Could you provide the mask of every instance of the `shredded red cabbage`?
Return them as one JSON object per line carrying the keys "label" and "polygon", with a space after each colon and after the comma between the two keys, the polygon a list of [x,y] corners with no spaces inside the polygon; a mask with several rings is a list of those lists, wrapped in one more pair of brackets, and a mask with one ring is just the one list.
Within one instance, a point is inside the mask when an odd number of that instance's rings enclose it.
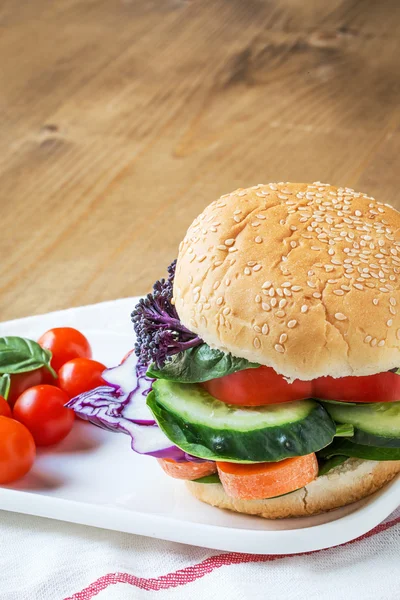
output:
{"label": "shredded red cabbage", "polygon": [[81,394],[69,401],[66,406],[74,410],[81,418],[109,431],[124,433],[131,437],[131,447],[135,452],[159,458],[168,458],[178,461],[203,461],[184,452],[179,448],[171,443],[156,423],[152,414],[146,403],[146,398],[151,389],[154,380],[146,376],[146,367],[136,364],[136,358],[133,353],[119,366],[106,370],[101,377],[110,385],[102,386]]}

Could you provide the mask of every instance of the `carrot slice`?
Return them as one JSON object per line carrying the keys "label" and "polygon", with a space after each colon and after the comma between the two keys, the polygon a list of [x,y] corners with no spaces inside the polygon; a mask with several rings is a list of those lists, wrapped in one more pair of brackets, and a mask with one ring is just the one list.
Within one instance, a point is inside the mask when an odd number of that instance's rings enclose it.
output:
{"label": "carrot slice", "polygon": [[217,462],[218,473],[225,491],[231,498],[248,499],[264,499],[282,495],[303,487],[315,479],[318,474],[318,466],[316,455],[314,453],[307,455],[288,459],[275,463],[264,463],[242,464],[223,462]]}
{"label": "carrot slice", "polygon": [[158,459],[159,464],[168,475],[174,478],[188,480],[193,480],[213,474],[217,471],[215,462],[199,462],[184,461],[180,462],[169,459]]}

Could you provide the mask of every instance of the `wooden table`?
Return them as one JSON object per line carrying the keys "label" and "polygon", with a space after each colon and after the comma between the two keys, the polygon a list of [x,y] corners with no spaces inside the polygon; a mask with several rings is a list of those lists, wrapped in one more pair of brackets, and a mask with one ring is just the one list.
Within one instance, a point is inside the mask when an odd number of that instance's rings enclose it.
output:
{"label": "wooden table", "polygon": [[0,320],[146,292],[177,253],[177,245],[194,216],[212,199],[237,187],[278,180],[311,181],[316,179],[356,187],[400,208],[400,3],[396,0],[332,0],[326,3],[313,0],[72,0],[0,1],[0,190],[1,224],[0,247]]}

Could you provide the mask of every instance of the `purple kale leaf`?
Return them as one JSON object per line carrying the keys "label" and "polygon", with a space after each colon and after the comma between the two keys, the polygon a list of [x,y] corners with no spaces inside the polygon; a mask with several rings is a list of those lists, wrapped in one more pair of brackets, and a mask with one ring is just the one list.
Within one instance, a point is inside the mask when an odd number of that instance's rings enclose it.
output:
{"label": "purple kale leaf", "polygon": [[168,279],[162,279],[154,284],[152,292],[139,301],[131,315],[137,339],[135,346],[135,353],[139,360],[139,364],[146,365],[153,363],[160,369],[169,358],[178,353],[202,344],[202,340],[181,323],[175,307],[171,302],[173,294],[173,286],[176,264],[176,259],[168,268]]}

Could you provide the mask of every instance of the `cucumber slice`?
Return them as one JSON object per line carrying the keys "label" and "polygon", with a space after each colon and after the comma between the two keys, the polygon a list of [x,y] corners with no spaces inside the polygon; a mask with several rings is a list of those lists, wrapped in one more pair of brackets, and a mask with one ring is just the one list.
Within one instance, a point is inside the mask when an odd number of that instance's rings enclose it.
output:
{"label": "cucumber slice", "polygon": [[400,402],[375,403],[363,404],[333,404],[329,402],[323,402],[323,404],[335,422],[343,424],[350,424],[354,426],[354,436],[352,439],[355,443],[377,447],[400,448]]}
{"label": "cucumber slice", "polygon": [[185,451],[195,456],[208,459],[243,463],[258,462],[275,462],[291,457],[305,455],[316,451],[331,443],[336,431],[336,426],[324,408],[313,400],[304,400],[288,403],[248,408],[228,405],[214,398],[201,386],[194,384],[179,384],[160,379],[153,383],[153,391],[148,395],[147,403],[154,415],[160,428],[172,442]]}
{"label": "cucumber slice", "polygon": [[383,461],[400,460],[400,448],[388,448],[368,446],[354,443],[347,439],[335,439],[335,441],[329,446],[320,451],[317,456],[318,460],[323,459],[330,459],[336,456],[342,456],[358,458],[366,460]]}

